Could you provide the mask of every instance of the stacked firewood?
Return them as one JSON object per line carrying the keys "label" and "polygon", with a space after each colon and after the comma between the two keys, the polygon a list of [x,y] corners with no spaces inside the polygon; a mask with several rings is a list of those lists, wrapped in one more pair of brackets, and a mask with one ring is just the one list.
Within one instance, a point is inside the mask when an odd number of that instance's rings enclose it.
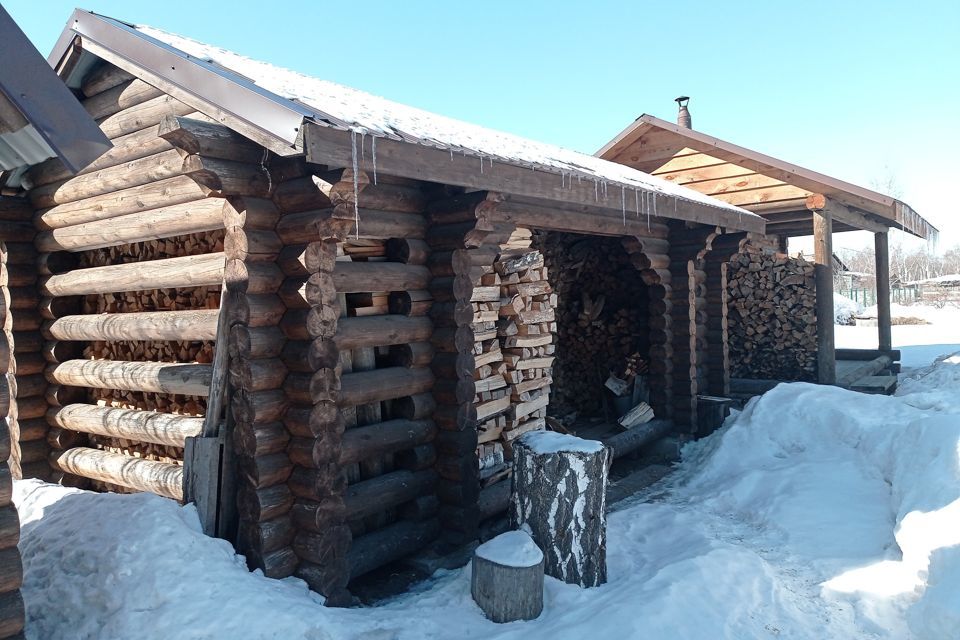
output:
{"label": "stacked firewood", "polygon": [[741,378],[814,380],[816,376],[817,346],[814,271],[813,263],[768,250],[748,247],[728,263],[729,331],[731,376]]}
{"label": "stacked firewood", "polygon": [[619,241],[615,239],[607,240],[557,233],[539,235],[534,239],[545,255],[557,300],[558,342],[564,346],[559,352],[553,376],[557,384],[553,402],[555,415],[580,414],[596,414],[602,409],[603,385],[611,374],[621,377],[645,373],[647,363],[643,356],[649,347],[647,333],[648,317],[646,288]]}
{"label": "stacked firewood", "polygon": [[474,403],[477,407],[478,431],[478,454],[481,486],[488,486],[504,478],[509,473],[504,446],[499,439],[507,424],[506,412],[510,406],[510,396],[505,377],[506,367],[497,330],[497,324],[500,302],[500,274],[491,270],[481,276],[481,286],[474,289],[474,321],[475,391]]}
{"label": "stacked firewood", "polygon": [[505,251],[494,265],[500,280],[501,305],[497,332],[503,347],[505,372],[511,403],[501,437],[508,448],[517,437],[529,431],[545,428],[546,409],[549,402],[555,347],[553,334],[556,329],[555,308],[557,297],[550,286],[543,256],[538,250]]}

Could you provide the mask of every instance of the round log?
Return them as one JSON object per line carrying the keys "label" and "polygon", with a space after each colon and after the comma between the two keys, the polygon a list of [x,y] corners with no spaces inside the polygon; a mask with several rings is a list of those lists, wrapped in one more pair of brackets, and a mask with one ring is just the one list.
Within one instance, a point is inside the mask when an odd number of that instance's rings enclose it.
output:
{"label": "round log", "polygon": [[539,616],[543,608],[544,555],[527,533],[520,531],[508,531],[486,542],[476,549],[472,560],[471,593],[474,600],[490,621],[499,623],[534,619]]}
{"label": "round log", "polygon": [[565,582],[586,587],[597,586],[606,583],[606,523],[605,500],[609,451],[600,443],[553,432],[533,432],[523,435],[513,444],[514,466],[513,477],[514,489],[511,507],[511,526],[530,531],[533,539],[544,552],[546,573]]}
{"label": "round log", "polygon": [[79,476],[119,485],[138,490],[154,493],[177,500],[183,500],[183,468],[175,464],[151,461],[95,449],[80,447],[52,454],[50,462],[57,469]]}

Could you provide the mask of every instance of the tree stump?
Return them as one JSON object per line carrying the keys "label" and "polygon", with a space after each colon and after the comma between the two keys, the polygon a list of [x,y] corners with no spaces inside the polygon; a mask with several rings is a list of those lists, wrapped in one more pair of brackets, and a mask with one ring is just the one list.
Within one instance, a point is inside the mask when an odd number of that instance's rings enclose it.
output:
{"label": "tree stump", "polygon": [[513,447],[514,461],[511,524],[516,528],[528,531],[545,556],[545,573],[568,583],[588,587],[601,585],[606,582],[606,524],[605,501],[609,452],[601,443],[553,432],[529,432],[517,440]]}
{"label": "tree stump", "polygon": [[479,546],[476,550],[473,558],[471,591],[473,598],[483,611],[488,619],[498,623],[535,619],[540,615],[543,605],[544,555],[527,533],[520,531],[511,531],[502,534]]}

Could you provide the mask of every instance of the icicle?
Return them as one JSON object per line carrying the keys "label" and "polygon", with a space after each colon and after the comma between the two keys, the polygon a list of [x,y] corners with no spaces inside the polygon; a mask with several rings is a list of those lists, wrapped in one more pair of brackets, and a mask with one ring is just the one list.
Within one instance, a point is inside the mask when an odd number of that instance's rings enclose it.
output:
{"label": "icicle", "polygon": [[625,191],[625,187],[621,184],[621,198],[622,212],[623,226],[626,227],[626,210]]}
{"label": "icicle", "polygon": [[657,212],[657,194],[653,193],[655,194],[652,194],[653,200],[653,214],[655,218],[658,215]]}
{"label": "icicle", "polygon": [[454,152],[452,147],[450,147],[449,150],[450,156],[450,160],[453,161],[454,157]]}
{"label": "icicle", "polygon": [[640,192],[637,188],[636,190],[635,188],[636,214],[637,219],[641,218],[640,217]]}
{"label": "icicle", "polygon": [[595,187],[595,201],[599,201],[599,183],[597,179],[594,179]]}
{"label": "icicle", "polygon": [[361,161],[365,160],[365,131],[362,131],[360,135],[360,149]]}
{"label": "icicle", "polygon": [[377,183],[377,173],[376,150],[376,136],[372,136],[371,144],[372,152],[372,159],[373,181],[374,185],[378,184]]}
{"label": "icicle", "polygon": [[352,145],[353,190],[355,215],[355,222],[357,238],[359,239],[359,209],[358,205],[359,189],[359,181],[358,177],[359,171],[359,165],[357,151],[357,132],[353,131],[351,137]]}
{"label": "icicle", "polygon": [[480,159],[480,173],[483,174],[483,156],[481,153],[479,157]]}

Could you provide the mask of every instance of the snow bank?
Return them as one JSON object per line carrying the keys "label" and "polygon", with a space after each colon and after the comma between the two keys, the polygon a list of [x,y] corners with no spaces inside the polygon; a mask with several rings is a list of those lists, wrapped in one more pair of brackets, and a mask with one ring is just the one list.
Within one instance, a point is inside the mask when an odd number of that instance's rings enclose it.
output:
{"label": "snow bank", "polygon": [[864,308],[857,302],[834,292],[834,320],[835,324],[844,325],[852,324],[854,316],[860,315]]}
{"label": "snow bank", "polygon": [[99,495],[30,482],[16,483],[16,499],[24,520],[22,548],[26,564],[25,594],[30,638],[364,638],[507,638],[545,640],[586,637],[661,639],[854,639],[941,640],[960,637],[960,354],[913,373],[894,397],[873,396],[803,383],[784,384],[752,402],[717,433],[687,447],[676,473],[639,503],[610,514],[608,521],[608,585],[586,590],[546,578],[544,613],[535,621],[497,625],[485,619],[470,597],[470,568],[438,574],[413,592],[373,608],[350,610],[325,609],[299,580],[272,581],[248,572],[226,543],[201,536],[194,509],[151,496]]}

